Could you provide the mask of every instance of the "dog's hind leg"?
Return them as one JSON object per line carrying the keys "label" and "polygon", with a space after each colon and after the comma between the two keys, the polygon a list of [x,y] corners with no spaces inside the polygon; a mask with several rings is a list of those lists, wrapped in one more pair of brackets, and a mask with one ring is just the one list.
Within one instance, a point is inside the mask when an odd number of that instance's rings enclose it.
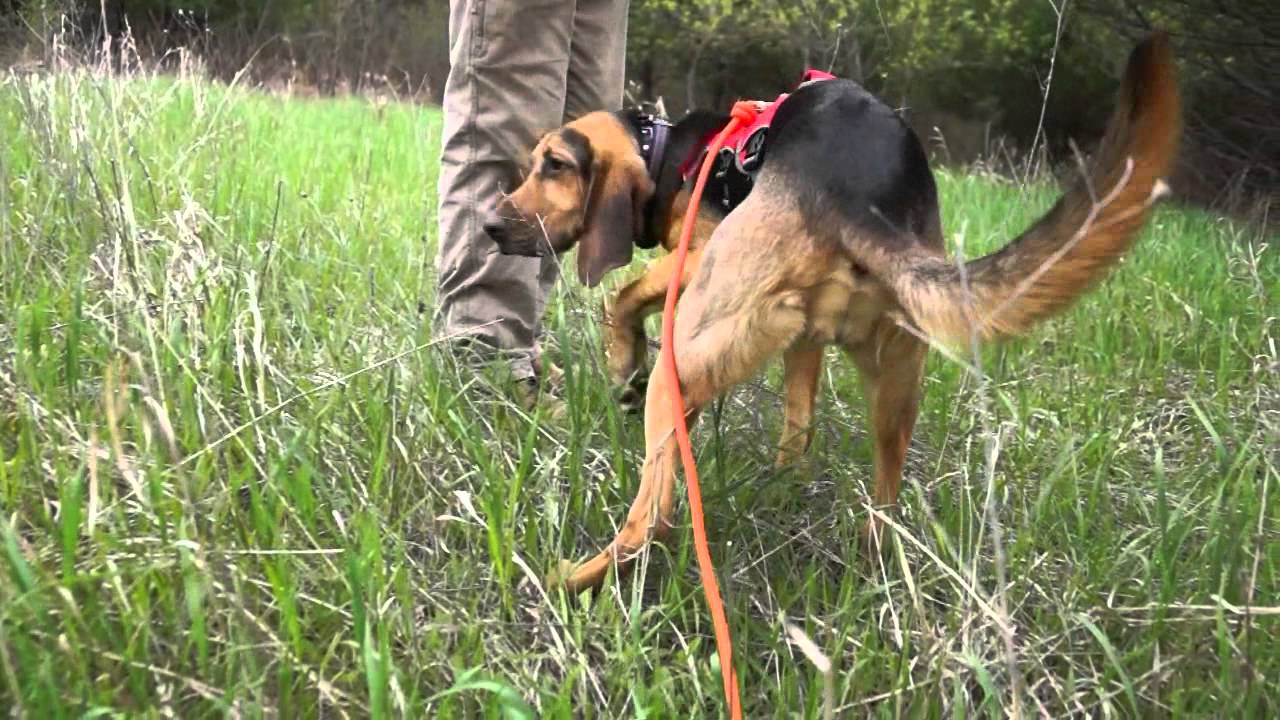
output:
{"label": "dog's hind leg", "polygon": [[784,386],[785,400],[783,425],[775,467],[783,467],[798,460],[808,449],[813,439],[813,409],[823,361],[823,346],[801,341],[784,354]]}
{"label": "dog's hind leg", "polygon": [[[874,476],[873,505],[884,512],[896,506],[905,462],[918,414],[922,391],[922,375],[928,347],[924,342],[886,320],[867,341],[848,349],[860,372],[869,409],[874,449]],[[882,523],[872,516],[863,531],[873,547],[879,540]]]}

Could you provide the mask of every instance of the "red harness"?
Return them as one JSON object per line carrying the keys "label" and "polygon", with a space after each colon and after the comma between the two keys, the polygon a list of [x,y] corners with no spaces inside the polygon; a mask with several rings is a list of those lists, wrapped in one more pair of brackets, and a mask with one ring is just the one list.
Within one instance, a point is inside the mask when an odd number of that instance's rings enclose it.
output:
{"label": "red harness", "polygon": [[[763,161],[768,129],[777,110],[791,93],[782,93],[771,103],[756,101],[758,113],[753,123],[740,126],[725,139],[708,184],[740,185],[745,181],[748,189]],[[698,170],[708,147],[719,131],[704,136],[680,166],[681,179],[685,182]],[[796,89],[812,82],[834,79],[835,75],[809,67],[804,73]],[[746,194],[732,192],[726,193],[712,192],[712,199],[724,205],[726,201],[734,207]],[[730,178],[734,174],[740,176],[736,184]]]}

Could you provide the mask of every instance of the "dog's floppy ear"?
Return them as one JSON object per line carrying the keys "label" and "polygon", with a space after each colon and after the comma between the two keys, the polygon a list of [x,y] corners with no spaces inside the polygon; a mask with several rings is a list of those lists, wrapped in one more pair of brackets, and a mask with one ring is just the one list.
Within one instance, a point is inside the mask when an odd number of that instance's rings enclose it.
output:
{"label": "dog's floppy ear", "polygon": [[580,281],[589,288],[597,285],[605,274],[614,269],[625,266],[631,261],[634,241],[643,235],[643,208],[653,191],[653,183],[649,178],[642,159],[637,156],[624,158],[610,157],[599,158],[593,167],[582,239],[578,247],[577,267]]}

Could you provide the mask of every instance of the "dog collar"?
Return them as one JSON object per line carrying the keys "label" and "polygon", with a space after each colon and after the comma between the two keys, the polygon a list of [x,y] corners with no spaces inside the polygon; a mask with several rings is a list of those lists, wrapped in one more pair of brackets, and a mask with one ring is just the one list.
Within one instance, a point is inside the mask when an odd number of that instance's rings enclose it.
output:
{"label": "dog collar", "polygon": [[639,118],[638,126],[640,151],[650,177],[656,182],[665,155],[672,126],[670,122],[651,114],[645,114]]}

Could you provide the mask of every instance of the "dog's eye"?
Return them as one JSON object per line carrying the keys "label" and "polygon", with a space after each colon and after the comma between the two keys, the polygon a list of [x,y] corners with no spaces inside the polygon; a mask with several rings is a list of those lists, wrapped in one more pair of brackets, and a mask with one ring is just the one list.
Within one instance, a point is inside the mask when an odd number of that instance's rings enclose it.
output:
{"label": "dog's eye", "polygon": [[544,158],[543,167],[544,174],[553,175],[563,171],[569,168],[569,164],[553,156],[549,155]]}

